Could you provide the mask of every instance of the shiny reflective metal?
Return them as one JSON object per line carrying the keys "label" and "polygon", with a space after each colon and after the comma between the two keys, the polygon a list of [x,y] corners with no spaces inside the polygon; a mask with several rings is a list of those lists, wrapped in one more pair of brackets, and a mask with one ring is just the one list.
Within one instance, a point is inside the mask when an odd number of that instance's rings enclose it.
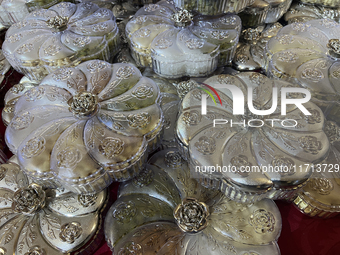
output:
{"label": "shiny reflective metal", "polygon": [[95,246],[95,242],[99,242],[98,228],[102,227],[102,218],[101,213],[107,202],[107,194],[105,190],[92,196],[74,194],[66,190],[56,190],[46,189],[34,183],[29,184],[29,181],[18,165],[12,162],[0,165],[0,233],[1,237],[0,244],[0,254],[56,255],[68,253],[79,250],[81,254],[86,254],[87,249]]}
{"label": "shiny reflective metal", "polygon": [[252,254],[274,255],[280,253],[276,241],[281,231],[281,217],[278,209],[273,201],[267,199],[251,204],[240,204],[230,200],[220,192],[204,188],[196,179],[190,178],[190,172],[188,164],[182,158],[178,149],[167,149],[157,153],[151,158],[142,174],[134,179],[122,184],[117,200],[109,210],[105,220],[105,234],[109,247],[113,250],[113,254],[175,254],[212,254],[218,255],[227,254]]}
{"label": "shiny reflective metal", "polygon": [[0,23],[7,28],[11,26],[11,25],[24,19],[26,15],[33,11],[41,9],[47,9],[54,5],[59,3],[63,1],[59,0],[7,0],[3,0],[0,4]]}
{"label": "shiny reflective metal", "polygon": [[[1,84],[5,77],[6,73],[10,70],[11,66],[4,56],[2,50],[0,50],[0,84]],[[1,86],[0,91],[3,89]]]}
{"label": "shiny reflective metal", "polygon": [[340,128],[334,121],[327,121],[324,128],[326,135],[330,142],[330,151],[326,159],[321,163],[325,165],[314,165],[314,172],[308,183],[298,194],[294,201],[294,203],[300,211],[311,217],[317,217],[328,218],[336,216],[340,213],[340,201],[339,197],[340,187],[339,159],[340,151]]}
{"label": "shiny reflective metal", "polygon": [[251,5],[246,8],[239,15],[242,21],[242,27],[254,27],[265,24],[274,23],[276,22],[286,13],[292,2],[292,0],[255,0],[255,2]]}
{"label": "shiny reflective metal", "polygon": [[253,28],[249,28],[242,31],[239,44],[237,46],[235,54],[233,61],[233,66],[238,70],[257,70],[265,68],[265,61],[266,59],[264,55],[265,48],[267,43],[271,37],[275,36],[282,27],[281,23],[275,23],[264,26],[264,25]]}
{"label": "shiny reflective metal", "polygon": [[120,181],[130,179],[140,171],[149,152],[157,148],[161,140],[163,124],[163,114],[159,104],[161,93],[159,87],[151,79],[144,77],[135,66],[127,64],[111,64],[98,60],[91,60],[71,68],[62,68],[48,75],[38,87],[31,84],[19,84],[10,89],[5,98],[6,105],[4,111],[3,118],[8,124],[6,135],[6,141],[11,151],[18,156],[19,164],[26,167],[22,169],[37,183],[46,187],[64,187],[76,193],[93,193],[98,192],[111,184],[113,180]]}
{"label": "shiny reflective metal", "polygon": [[[261,74],[253,72],[245,72],[235,75],[217,75],[206,79],[204,83],[212,86],[220,97],[222,104],[217,101],[216,105],[211,98],[207,97],[207,115],[201,115],[201,97],[204,92],[198,88],[191,90],[182,100],[177,122],[176,133],[182,156],[188,159],[192,167],[192,174],[202,179],[205,186],[218,188],[227,196],[236,201],[248,203],[260,200],[264,198],[273,198],[277,199],[293,197],[296,193],[306,182],[312,173],[310,164],[322,161],[326,156],[329,149],[329,143],[323,130],[324,116],[322,112],[314,103],[310,102],[303,104],[313,115],[305,115],[294,105],[287,106],[287,115],[281,115],[281,109],[279,105],[272,114],[259,116],[251,113],[246,106],[244,115],[233,115],[233,97],[228,89],[215,87],[221,85],[236,85],[244,94],[246,99],[248,89],[253,89],[253,103],[255,108],[259,110],[271,109],[272,103],[272,88],[276,87],[279,92],[282,87],[295,87],[297,86],[287,82],[276,80],[272,80]],[[303,94],[295,93],[288,93],[289,98],[301,98]],[[276,119],[281,121],[270,122],[270,119]],[[221,120],[217,122],[213,125],[214,119]],[[304,167],[306,163],[310,167]],[[212,167],[215,171],[209,171]],[[279,168],[285,167],[284,171]],[[302,171],[300,166],[304,166]]]}
{"label": "shiny reflective metal", "polygon": [[304,22],[315,19],[324,19],[326,18],[331,19],[339,23],[340,19],[340,7],[327,7],[318,5],[310,4],[305,4],[300,2],[296,2],[295,4],[294,2],[284,16],[284,18],[290,25],[290,23],[299,22]]}
{"label": "shiny reflective metal", "polygon": [[[316,103],[324,112],[328,120],[333,120],[339,124],[339,117],[340,110],[339,101],[340,95],[339,91],[340,77],[340,68],[339,47],[338,42],[340,38],[340,24],[330,19],[319,19],[317,20],[311,20],[304,23],[293,23],[281,29],[275,37],[271,38],[267,45],[265,55],[267,58],[267,65],[266,69],[268,74],[273,77],[294,82],[298,82],[304,88],[308,88],[312,95],[312,101]],[[334,42],[330,46],[330,42]]]}
{"label": "shiny reflective metal", "polygon": [[137,65],[145,67],[152,66],[154,72],[161,76],[168,78],[179,78],[185,76],[201,77],[210,74],[216,69],[218,65],[224,66],[230,64],[237,44],[241,27],[241,22],[238,16],[230,14],[225,14],[218,16],[209,16],[197,15],[192,18],[191,14],[188,11],[176,8],[173,3],[164,0],[154,4],[146,5],[136,12],[135,16],[126,24],[126,35],[131,49],[131,53]]}
{"label": "shiny reflective metal", "polygon": [[240,12],[248,6],[252,5],[254,2],[254,0],[240,0],[236,1],[228,0],[174,0],[174,2],[177,6],[193,11],[193,10],[204,15],[218,15],[226,13],[238,13]]}
{"label": "shiny reflective metal", "polygon": [[77,65],[82,62],[93,59],[98,59],[110,61],[118,50],[119,42],[119,32],[115,18],[111,10],[100,8],[96,5],[90,2],[75,4],[68,2],[63,2],[49,8],[35,11],[29,14],[21,21],[10,27],[6,34],[5,40],[3,44],[3,53],[11,65],[19,72],[24,74],[30,79],[37,82],[41,81],[47,74],[61,67]]}

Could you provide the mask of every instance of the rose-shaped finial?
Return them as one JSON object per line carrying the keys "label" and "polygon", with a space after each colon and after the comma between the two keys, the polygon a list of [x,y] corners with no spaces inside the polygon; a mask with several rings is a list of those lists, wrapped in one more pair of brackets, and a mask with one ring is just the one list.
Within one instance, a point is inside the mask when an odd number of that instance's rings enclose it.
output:
{"label": "rose-shaped finial", "polygon": [[257,29],[249,28],[243,31],[242,32],[242,33],[244,40],[251,42],[253,42],[255,44],[258,39],[260,38],[260,34],[258,30]]}
{"label": "rose-shaped finial", "polygon": [[191,24],[193,19],[193,16],[188,10],[184,9],[179,9],[177,12],[172,15],[171,19],[175,22],[175,26],[179,27],[183,27],[187,26]]}
{"label": "rose-shaped finial", "polygon": [[45,193],[42,189],[42,187],[34,183],[25,188],[22,188],[15,192],[14,196],[13,197],[12,210],[19,213],[28,214],[32,214],[44,207],[45,203],[45,197],[46,197]]}
{"label": "rose-shaped finial", "polygon": [[335,57],[338,58],[340,57],[340,40],[338,39],[330,39],[328,42],[327,46],[330,50],[330,54]]}
{"label": "rose-shaped finial", "polygon": [[98,107],[97,105],[98,101],[97,96],[87,91],[84,91],[74,96],[68,101],[69,109],[75,116],[80,117],[85,117],[90,116],[94,113],[95,113]]}
{"label": "rose-shaped finial", "polygon": [[68,21],[68,17],[64,17],[58,15],[51,18],[46,21],[48,27],[53,28],[57,31],[64,31],[67,27]]}
{"label": "rose-shaped finial", "polygon": [[193,198],[185,198],[174,210],[174,216],[176,220],[177,224],[182,231],[187,232],[196,233],[206,228],[208,224],[207,220],[210,214],[208,207],[205,203],[199,202]]}
{"label": "rose-shaped finial", "polygon": [[61,230],[59,236],[62,241],[70,244],[74,243],[75,240],[79,238],[82,233],[82,229],[80,223],[76,222],[73,222],[65,224],[61,227]]}

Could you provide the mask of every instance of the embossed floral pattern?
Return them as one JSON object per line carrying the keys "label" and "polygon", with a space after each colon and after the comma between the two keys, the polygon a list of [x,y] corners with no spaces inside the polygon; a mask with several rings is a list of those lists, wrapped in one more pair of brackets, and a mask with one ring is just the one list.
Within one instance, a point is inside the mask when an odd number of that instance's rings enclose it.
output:
{"label": "embossed floral pattern", "polygon": [[132,95],[138,99],[143,100],[141,99],[149,98],[153,96],[153,91],[152,87],[145,85],[141,86],[140,86],[133,91],[132,94]]}
{"label": "embossed floral pattern", "polygon": [[58,69],[58,70],[54,72],[52,76],[55,81],[60,81],[69,79],[73,73],[72,69],[68,68],[62,68]]}
{"label": "embossed floral pattern", "polygon": [[82,157],[80,152],[76,147],[72,146],[69,146],[62,150],[57,154],[58,166],[59,167],[68,168],[72,168],[76,166],[76,164],[80,162]]}
{"label": "embossed floral pattern", "polygon": [[155,44],[155,46],[159,48],[160,49],[166,49],[170,47],[171,45],[172,47],[173,42],[171,40],[163,38],[162,38],[158,40],[157,40]]}
{"label": "embossed floral pattern", "polygon": [[298,140],[300,146],[304,151],[308,153],[315,154],[319,153],[319,150],[320,152],[322,148],[322,144],[320,140],[319,142],[316,137],[312,136],[302,136],[304,137],[300,137]]}
{"label": "embossed floral pattern", "polygon": [[199,202],[195,199],[191,198],[185,198],[174,210],[174,215],[176,222],[180,229],[184,232],[191,232],[195,233],[201,231],[207,227],[207,222],[209,215],[209,208],[205,203]]}
{"label": "embossed floral pattern", "polygon": [[118,205],[116,209],[113,213],[113,217],[117,219],[118,222],[122,223],[126,223],[131,221],[131,220],[135,215],[137,211],[137,210],[134,203],[129,201],[130,202],[123,202]]}
{"label": "embossed floral pattern", "polygon": [[92,206],[96,204],[96,201],[98,197],[97,194],[88,195],[80,194],[82,195],[78,195],[78,200],[80,204],[84,207],[88,207]]}
{"label": "embossed floral pattern", "polygon": [[20,190],[16,191],[13,197],[12,209],[17,213],[32,214],[43,207],[45,204],[45,193],[40,186],[35,184],[32,184],[26,188],[18,189]]}
{"label": "embossed floral pattern", "polygon": [[200,49],[201,48],[204,46],[204,41],[194,38],[192,38],[186,41],[186,43],[187,47],[192,50],[196,49]]}
{"label": "embossed floral pattern", "polygon": [[336,141],[340,139],[340,131],[339,127],[335,123],[331,121],[327,121],[325,126],[324,129],[325,132],[327,136],[330,141],[331,142],[332,142]]}
{"label": "embossed floral pattern", "polygon": [[24,44],[17,49],[16,52],[21,55],[24,54],[31,52],[34,48],[34,45],[31,43],[27,43],[29,44]]}
{"label": "embossed floral pattern", "polygon": [[322,195],[328,195],[334,188],[332,181],[326,178],[314,178],[309,181],[309,188],[310,188],[315,191]]}
{"label": "embossed floral pattern", "polygon": [[32,115],[28,112],[24,114],[23,115],[14,117],[11,122],[11,127],[12,127],[16,130],[21,130],[27,128],[32,122],[34,118],[33,119]]}
{"label": "embossed floral pattern", "polygon": [[304,32],[310,29],[311,25],[310,24],[302,23],[293,23],[292,26],[293,30],[297,31],[298,32]]}
{"label": "embossed floral pattern", "polygon": [[216,149],[216,144],[215,139],[211,137],[209,138],[205,136],[203,136],[199,138],[198,142],[195,143],[195,147],[196,147],[198,151],[205,155],[209,155],[214,153]]}
{"label": "embossed floral pattern", "polygon": [[91,42],[91,39],[88,37],[79,37],[73,40],[73,44],[78,47],[84,47]]}
{"label": "embossed floral pattern", "polygon": [[44,138],[42,137],[35,137],[26,142],[25,146],[22,148],[21,152],[23,157],[27,158],[31,158],[37,156],[42,152],[45,150],[45,146],[46,142]]}
{"label": "embossed floral pattern", "polygon": [[107,63],[102,61],[89,61],[87,65],[86,66],[87,70],[92,73],[95,73],[100,71],[108,67]]}
{"label": "embossed floral pattern", "polygon": [[144,112],[141,113],[133,114],[128,115],[127,118],[129,127],[133,128],[134,129],[140,129],[144,128],[150,123],[151,117],[148,113]]}
{"label": "embossed floral pattern", "polygon": [[112,158],[122,153],[124,149],[124,142],[119,139],[119,138],[108,137],[104,139],[99,146],[99,151],[108,158]]}
{"label": "embossed floral pattern", "polygon": [[322,72],[318,69],[314,68],[307,68],[302,71],[301,76],[304,80],[305,79],[309,80],[313,82],[318,82],[324,78],[324,76]]}
{"label": "embossed floral pattern", "polygon": [[27,91],[26,91],[24,95],[25,95],[27,101],[36,101],[37,99],[41,99],[45,94],[45,89],[42,87],[35,87],[37,88],[33,88]]}
{"label": "embossed floral pattern", "polygon": [[45,250],[38,246],[34,246],[30,248],[28,252],[23,255],[47,255],[45,251]]}
{"label": "embossed floral pattern", "polygon": [[222,74],[217,76],[217,81],[222,84],[234,84],[235,82],[235,78],[233,76],[229,75]]}
{"label": "embossed floral pattern", "polygon": [[59,238],[62,240],[60,241],[66,242],[70,244],[74,243],[74,241],[80,237],[82,233],[82,228],[80,223],[76,222],[69,222],[71,223],[67,223],[62,226],[60,231]]}
{"label": "embossed floral pattern", "polygon": [[272,161],[271,164],[280,171],[277,172],[283,177],[284,176],[289,176],[294,175],[295,171],[294,168],[295,164],[293,160],[291,158],[279,156],[275,156]]}
{"label": "embossed floral pattern", "polygon": [[315,109],[307,108],[307,110],[312,114],[310,115],[304,115],[304,117],[309,124],[321,123],[322,119],[321,120],[321,115],[320,111],[319,111]]}
{"label": "embossed floral pattern", "polygon": [[211,34],[214,39],[221,40],[226,39],[229,35],[230,34],[226,31],[221,31],[213,30],[215,31],[211,31]]}
{"label": "embossed floral pattern", "polygon": [[264,84],[265,81],[263,76],[261,74],[257,73],[252,73],[254,74],[250,75],[250,77],[249,77],[252,82],[258,85]]}
{"label": "embossed floral pattern", "polygon": [[57,54],[61,51],[61,47],[56,45],[51,45],[47,46],[44,50],[44,53],[49,56],[53,56]]}
{"label": "embossed floral pattern", "polygon": [[297,54],[290,51],[286,51],[288,52],[281,52],[277,54],[277,56],[278,60],[279,60],[283,62],[291,63],[295,63],[297,61],[298,57],[298,55]]}
{"label": "embossed floral pattern", "polygon": [[141,187],[149,185],[152,182],[153,178],[153,171],[149,169],[144,169],[138,176],[133,179],[133,184],[138,187]]}
{"label": "embossed floral pattern", "polygon": [[167,154],[165,156],[165,162],[167,166],[172,168],[176,168],[181,166],[183,162],[183,160],[179,152],[177,151],[169,151],[171,152],[167,152]]}
{"label": "embossed floral pattern", "polygon": [[195,111],[191,111],[189,112],[185,112],[187,113],[183,114],[183,120],[186,124],[190,126],[195,125],[197,125],[201,120],[201,114],[200,116],[199,112]]}
{"label": "embossed floral pattern", "polygon": [[267,211],[263,209],[258,209],[250,216],[249,220],[249,224],[254,227],[254,229],[256,232],[261,234],[274,231],[275,219],[272,213]]}
{"label": "embossed floral pattern", "polygon": [[293,41],[293,37],[290,35],[280,35],[274,38],[280,42],[280,44],[285,45],[291,44]]}
{"label": "embossed floral pattern", "polygon": [[126,245],[119,250],[118,255],[143,255],[143,251],[141,245],[137,244],[139,243],[131,242],[127,242]]}
{"label": "embossed floral pattern", "polygon": [[117,70],[116,74],[117,78],[122,79],[127,79],[133,75],[135,73],[132,67],[128,66],[123,66],[125,67],[121,67]]}
{"label": "embossed floral pattern", "polygon": [[252,165],[248,160],[247,156],[243,155],[239,155],[232,158],[230,162],[232,166],[234,166],[236,169],[236,173],[243,177],[245,177],[249,176],[250,171],[247,171],[243,170],[244,167],[244,169],[248,166],[251,167]]}
{"label": "embossed floral pattern", "polygon": [[191,90],[199,86],[198,85],[194,80],[188,80],[190,81],[185,81],[178,83],[177,87],[177,91],[179,95],[180,98],[182,98]]}

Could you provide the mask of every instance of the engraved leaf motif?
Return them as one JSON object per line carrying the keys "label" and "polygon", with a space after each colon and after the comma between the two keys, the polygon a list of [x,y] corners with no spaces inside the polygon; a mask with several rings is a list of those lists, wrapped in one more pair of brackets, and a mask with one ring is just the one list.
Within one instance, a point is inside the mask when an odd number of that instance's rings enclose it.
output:
{"label": "engraved leaf motif", "polygon": [[59,219],[48,214],[46,214],[42,219],[42,224],[45,225],[46,223],[47,227],[47,231],[48,231],[47,235],[52,239],[56,239],[56,234],[55,236],[54,230],[60,230],[61,226],[60,219]]}
{"label": "engraved leaf motif", "polygon": [[13,237],[14,237],[14,233],[11,231],[12,232],[8,232],[5,236],[4,240],[4,244],[6,244],[12,241]]}
{"label": "engraved leaf motif", "polygon": [[23,253],[24,244],[22,241],[18,244],[17,249],[20,254]]}
{"label": "engraved leaf motif", "polygon": [[244,152],[247,148],[247,143],[243,140],[247,140],[247,139],[244,135],[240,134],[241,135],[235,135],[231,140],[229,143],[228,149],[227,150],[228,154],[231,154],[237,151]]}

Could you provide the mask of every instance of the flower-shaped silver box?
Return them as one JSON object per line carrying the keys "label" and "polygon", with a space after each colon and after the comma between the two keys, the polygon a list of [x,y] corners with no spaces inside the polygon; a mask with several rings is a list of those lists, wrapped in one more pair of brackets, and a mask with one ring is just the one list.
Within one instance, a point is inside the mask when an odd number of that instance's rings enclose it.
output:
{"label": "flower-shaped silver box", "polygon": [[319,19],[305,22],[306,23],[293,23],[284,27],[278,32],[276,36],[271,38],[267,44],[265,55],[267,58],[267,74],[272,77],[290,81],[308,89],[311,93],[312,99],[324,112],[327,118],[336,122],[339,124],[340,104],[339,106],[340,90],[340,24],[330,19]]}
{"label": "flower-shaped silver box", "polygon": [[335,122],[327,121],[324,128],[326,134],[331,144],[329,153],[326,159],[320,164],[313,165],[313,174],[308,183],[298,194],[294,201],[294,203],[300,211],[312,217],[317,217],[328,218],[336,216],[340,213],[340,198],[339,200],[340,189],[340,128]]}
{"label": "flower-shaped silver box", "polygon": [[[215,104],[211,98],[206,98],[207,106],[206,116],[201,113],[203,91],[199,88],[191,90],[184,98],[181,105],[177,123],[177,138],[183,155],[189,160],[193,168],[192,173],[204,180],[205,184],[218,188],[233,200],[244,202],[253,202],[266,197],[276,199],[292,197],[305,184],[312,172],[310,167],[311,163],[319,162],[325,158],[329,148],[329,142],[323,130],[324,118],[322,111],[313,102],[308,102],[303,105],[310,111],[311,115],[305,115],[293,104],[287,106],[287,115],[281,115],[281,109],[276,104],[273,109],[273,87],[279,91],[286,86],[293,90],[294,85],[285,81],[272,80],[261,74],[253,72],[244,72],[233,76],[229,75],[217,75],[207,79],[204,83],[214,88],[221,98],[221,104]],[[246,108],[243,115],[233,115],[233,106],[235,102],[229,89],[221,87],[216,87],[221,85],[234,85],[246,95],[248,90],[252,89],[252,99],[254,107],[259,110],[275,109],[271,115],[256,115]],[[303,98],[301,93],[288,93],[288,98]],[[216,125],[213,124],[215,119],[220,120]],[[215,171],[208,168],[214,167]],[[270,121],[272,119],[280,121]]]}
{"label": "flower-shaped silver box", "polygon": [[109,210],[105,220],[105,233],[108,244],[115,255],[130,254],[210,254],[214,255],[237,254],[250,254],[279,255],[280,251],[276,242],[281,230],[281,217],[278,209],[273,201],[266,199],[249,205],[236,203],[230,200],[220,192],[207,189],[200,185],[196,179],[190,178],[189,166],[181,157],[180,153],[175,149],[169,149],[158,152],[150,159],[146,168],[138,177],[121,185],[117,200]]}
{"label": "flower-shaped silver box", "polygon": [[43,9],[30,13],[21,21],[11,26],[7,32],[5,40],[3,44],[3,53],[13,68],[27,76],[32,80],[36,81],[40,81],[49,73],[60,67],[69,66],[74,66],[84,61],[92,59],[98,59],[109,61],[118,50],[119,34],[118,28],[111,10],[100,8],[96,5],[90,2],[75,4],[64,2],[53,6],[48,9]]}
{"label": "flower-shaped silver box", "polygon": [[19,162],[23,169],[35,182],[48,187],[58,187],[62,186],[77,193],[95,193],[108,186],[113,180],[122,181],[131,178],[137,174],[142,167],[149,152],[159,146],[163,124],[163,114],[158,102],[160,95],[159,87],[150,79],[142,76],[139,70],[134,66],[127,64],[110,64],[106,62],[97,60],[91,60],[72,68],[61,68],[47,76],[38,86],[34,86],[27,90],[23,85],[16,86],[8,92],[6,99],[12,103],[4,108],[9,112],[8,117],[10,121],[6,131],[6,142],[12,152],[18,156]]}
{"label": "flower-shaped silver box", "polygon": [[137,12],[134,17],[126,24],[126,33],[131,50],[132,55],[138,66],[148,66],[152,65],[154,72],[161,76],[169,78],[178,78],[184,76],[204,76],[210,74],[216,69],[218,62],[222,65],[230,64],[237,44],[241,27],[241,20],[237,15],[227,14],[219,16],[211,16],[193,15],[187,10],[179,9],[174,5],[165,0],[154,4],[146,5]]}
{"label": "flower-shaped silver box", "polygon": [[9,162],[0,166],[0,254],[4,255],[11,254],[38,255],[56,255],[69,254],[74,251],[78,250],[78,254],[86,254],[93,251],[97,245],[96,242],[100,242],[98,229],[102,227],[103,221],[101,213],[107,202],[107,195],[106,190],[94,195],[80,195],[72,193],[66,190],[55,190],[47,189],[34,183],[30,183],[25,175],[17,164],[13,162]]}

